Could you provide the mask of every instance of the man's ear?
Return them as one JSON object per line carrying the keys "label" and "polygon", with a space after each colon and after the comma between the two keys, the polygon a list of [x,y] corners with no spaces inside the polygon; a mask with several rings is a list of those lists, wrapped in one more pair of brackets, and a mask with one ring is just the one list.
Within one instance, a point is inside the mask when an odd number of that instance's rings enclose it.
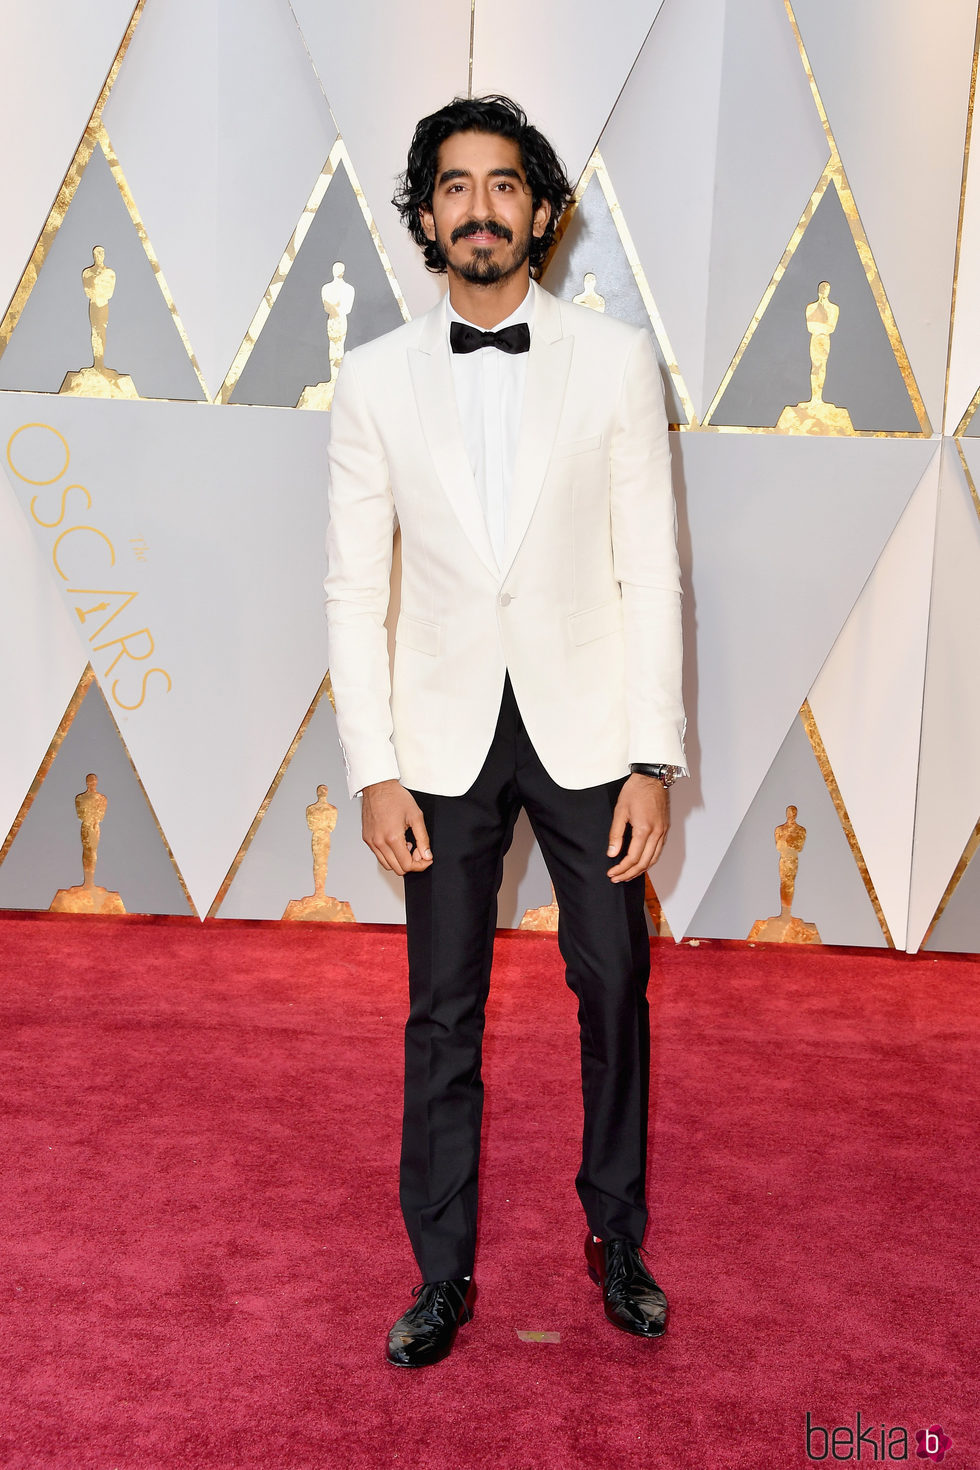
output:
{"label": "man's ear", "polygon": [[532,224],[532,234],[539,239],[545,233],[552,215],[552,209],[550,203],[546,200],[541,200],[535,209]]}
{"label": "man's ear", "polygon": [[418,211],[420,223],[424,234],[429,241],[435,241],[435,229],[433,216],[431,207],[424,205],[420,205]]}

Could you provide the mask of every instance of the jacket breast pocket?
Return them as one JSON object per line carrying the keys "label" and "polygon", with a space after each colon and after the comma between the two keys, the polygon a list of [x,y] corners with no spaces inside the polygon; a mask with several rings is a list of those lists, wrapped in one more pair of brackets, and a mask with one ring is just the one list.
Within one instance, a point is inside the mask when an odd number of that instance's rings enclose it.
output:
{"label": "jacket breast pocket", "polygon": [[568,623],[572,642],[579,646],[616,633],[622,629],[622,600],[617,598],[605,604],[569,616]]}
{"label": "jacket breast pocket", "polygon": [[586,453],[600,448],[602,443],[602,435],[598,434],[590,437],[564,441],[556,444],[553,452],[555,458],[564,458]]}
{"label": "jacket breast pocket", "polygon": [[441,644],[441,628],[438,624],[401,614],[397,622],[395,636],[396,643],[403,645],[421,653],[434,657],[439,655]]}

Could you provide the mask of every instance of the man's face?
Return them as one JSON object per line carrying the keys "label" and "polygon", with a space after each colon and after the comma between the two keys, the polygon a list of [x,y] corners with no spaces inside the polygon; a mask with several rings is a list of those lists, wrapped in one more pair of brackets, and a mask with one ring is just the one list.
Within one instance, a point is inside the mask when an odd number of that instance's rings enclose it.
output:
{"label": "man's face", "polygon": [[437,244],[450,272],[474,284],[490,285],[510,277],[526,266],[532,237],[544,234],[550,214],[550,205],[542,202],[535,211],[517,142],[499,135],[472,131],[453,134],[439,147],[432,209],[420,208],[420,219],[427,238]]}

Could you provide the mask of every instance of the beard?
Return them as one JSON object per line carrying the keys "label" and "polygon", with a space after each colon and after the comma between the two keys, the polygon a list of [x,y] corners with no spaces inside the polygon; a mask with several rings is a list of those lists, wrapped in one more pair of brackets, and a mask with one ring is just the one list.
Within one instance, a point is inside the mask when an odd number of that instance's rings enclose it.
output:
{"label": "beard", "polygon": [[[532,233],[529,227],[527,234],[514,245],[511,261],[504,264],[494,259],[492,248],[477,248],[462,265],[450,260],[446,243],[436,232],[435,244],[446,268],[460,278],[470,283],[489,286],[508,279],[521,269],[530,256]],[[478,232],[488,232],[513,245],[514,239],[512,231],[495,221],[469,221],[452,232],[449,243],[453,245]]]}

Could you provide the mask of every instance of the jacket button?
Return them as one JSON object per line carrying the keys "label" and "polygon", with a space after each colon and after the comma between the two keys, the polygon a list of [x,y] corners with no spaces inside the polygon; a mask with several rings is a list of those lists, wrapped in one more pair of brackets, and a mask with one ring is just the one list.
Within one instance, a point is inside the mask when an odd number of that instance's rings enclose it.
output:
{"label": "jacket button", "polygon": [[508,592],[502,592],[499,598],[499,604],[504,607],[508,607],[513,599],[511,594]]}

